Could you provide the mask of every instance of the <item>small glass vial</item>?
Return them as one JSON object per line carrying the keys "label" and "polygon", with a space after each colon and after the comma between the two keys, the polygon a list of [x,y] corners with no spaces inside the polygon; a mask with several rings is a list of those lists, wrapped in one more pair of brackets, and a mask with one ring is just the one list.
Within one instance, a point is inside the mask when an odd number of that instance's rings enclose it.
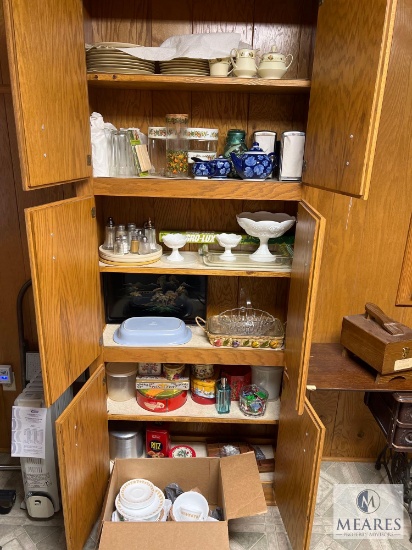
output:
{"label": "small glass vial", "polygon": [[188,140],[186,134],[188,123],[188,114],[168,114],[166,117],[167,132],[166,143],[166,177],[179,178],[188,177]]}
{"label": "small glass vial", "polygon": [[130,248],[132,236],[136,230],[136,224],[134,223],[128,223],[127,226],[127,234],[128,248],[130,251]]}
{"label": "small glass vial", "polygon": [[114,248],[115,238],[116,228],[112,217],[109,217],[106,224],[105,229],[105,240],[103,245],[102,246],[103,249],[108,250],[113,250]]}
{"label": "small glass vial", "polygon": [[139,254],[139,239],[137,235],[132,235],[131,239],[131,243],[129,252],[132,254]]}
{"label": "small glass vial", "polygon": [[121,237],[125,235],[127,236],[127,233],[125,225],[121,224],[117,226],[116,227],[116,234],[115,232],[116,238]]}
{"label": "small glass vial", "polygon": [[128,244],[127,235],[123,235],[120,237],[123,249],[123,254],[128,254],[129,250]]}
{"label": "small glass vial", "polygon": [[152,164],[152,169],[151,173],[154,175],[165,176],[166,166],[166,127],[148,127],[148,151],[150,160]]}
{"label": "small glass vial", "polygon": [[231,390],[230,385],[227,384],[227,378],[221,378],[216,384],[215,394],[216,400],[216,409],[219,414],[226,414],[230,412],[231,396]]}
{"label": "small glass vial", "polygon": [[139,254],[141,254],[142,255],[151,253],[150,242],[149,244],[148,240],[146,236],[143,236],[142,240],[139,243]]}
{"label": "small glass vial", "polygon": [[123,237],[119,236],[115,238],[114,249],[113,251],[115,255],[124,255],[124,249],[123,245],[122,238]]}
{"label": "small glass vial", "polygon": [[150,218],[149,218],[147,222],[144,225],[144,234],[149,244],[151,252],[156,250],[156,230],[153,223]]}

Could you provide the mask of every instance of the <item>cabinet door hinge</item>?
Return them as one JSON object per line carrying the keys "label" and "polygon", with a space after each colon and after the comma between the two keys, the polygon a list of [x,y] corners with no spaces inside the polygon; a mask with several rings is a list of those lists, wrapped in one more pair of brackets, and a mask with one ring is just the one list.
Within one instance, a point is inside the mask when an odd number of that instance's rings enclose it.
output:
{"label": "cabinet door hinge", "polygon": [[318,0],[319,6],[319,7],[323,5],[324,1],[325,0]]}
{"label": "cabinet door hinge", "polygon": [[99,341],[99,346],[103,346],[103,336],[100,336]]}
{"label": "cabinet door hinge", "polygon": [[91,212],[91,214],[92,218],[96,218],[96,207],[92,207]]}
{"label": "cabinet door hinge", "polygon": [[87,155],[87,166],[91,166],[91,155]]}
{"label": "cabinet door hinge", "polygon": [[307,165],[307,161],[305,160],[303,160],[302,168],[302,172],[306,171]]}

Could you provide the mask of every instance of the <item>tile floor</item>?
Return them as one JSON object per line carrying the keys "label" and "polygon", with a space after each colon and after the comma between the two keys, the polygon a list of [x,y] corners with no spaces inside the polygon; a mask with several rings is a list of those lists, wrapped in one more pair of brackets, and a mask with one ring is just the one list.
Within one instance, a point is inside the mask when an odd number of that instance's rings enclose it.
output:
{"label": "tile floor", "polygon": [[[397,550],[412,549],[409,539],[410,524],[406,512],[405,517],[406,534],[403,540],[363,541],[337,541],[332,539],[332,495],[334,483],[385,483],[385,473],[376,471],[373,464],[350,462],[322,462],[321,471],[310,550]],[[17,498],[15,506],[9,514],[0,516],[0,550],[66,550],[62,513],[58,513],[52,519],[45,521],[31,520],[25,510],[20,509],[23,493],[21,473],[13,471],[0,471],[0,488],[17,489]],[[266,515],[230,521],[230,550],[286,550],[291,549],[285,529],[277,507],[270,507]],[[83,550],[94,550],[96,546],[96,527]],[[0,464],[6,464],[9,457],[0,454]]]}

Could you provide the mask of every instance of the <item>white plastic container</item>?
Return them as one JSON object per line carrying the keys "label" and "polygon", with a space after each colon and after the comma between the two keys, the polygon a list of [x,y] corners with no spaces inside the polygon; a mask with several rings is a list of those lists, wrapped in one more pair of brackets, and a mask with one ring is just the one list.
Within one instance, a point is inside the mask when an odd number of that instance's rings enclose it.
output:
{"label": "white plastic container", "polygon": [[107,389],[109,398],[115,401],[126,401],[133,398],[136,399],[136,385],[137,363],[107,363],[106,366]]}
{"label": "white plastic container", "polygon": [[283,367],[275,367],[255,366],[251,366],[252,372],[252,383],[263,387],[269,394],[268,400],[274,400],[278,399],[280,394],[281,384],[283,372]]}

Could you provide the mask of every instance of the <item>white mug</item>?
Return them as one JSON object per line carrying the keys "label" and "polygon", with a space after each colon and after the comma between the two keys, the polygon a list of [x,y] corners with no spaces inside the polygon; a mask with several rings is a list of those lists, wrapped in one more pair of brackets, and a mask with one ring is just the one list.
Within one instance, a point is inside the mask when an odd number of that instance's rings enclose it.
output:
{"label": "white mug", "polygon": [[230,56],[225,58],[220,58],[209,60],[210,76],[217,77],[227,77],[231,73],[232,67],[231,60]]}

